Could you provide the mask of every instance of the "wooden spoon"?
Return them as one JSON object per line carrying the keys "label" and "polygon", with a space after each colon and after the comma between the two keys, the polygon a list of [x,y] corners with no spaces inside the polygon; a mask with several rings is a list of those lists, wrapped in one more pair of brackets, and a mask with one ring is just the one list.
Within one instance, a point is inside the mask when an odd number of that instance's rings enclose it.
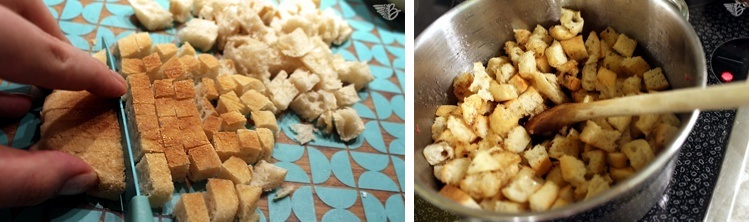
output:
{"label": "wooden spoon", "polygon": [[604,117],[623,116],[664,113],[687,112],[697,109],[706,110],[713,110],[737,107],[748,104],[748,81],[743,82],[725,84],[718,86],[713,86],[705,88],[689,88],[617,98],[586,103],[570,103],[558,105],[531,118],[524,126],[531,135],[558,130],[564,126],[587,120]]}

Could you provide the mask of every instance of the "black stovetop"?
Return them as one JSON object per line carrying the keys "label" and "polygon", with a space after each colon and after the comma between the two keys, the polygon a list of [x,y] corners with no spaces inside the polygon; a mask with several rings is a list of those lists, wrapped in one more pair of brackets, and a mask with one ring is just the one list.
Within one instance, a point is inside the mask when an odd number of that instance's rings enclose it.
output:
{"label": "black stovetop", "polygon": [[[679,155],[674,174],[662,199],[645,215],[642,221],[694,221],[703,220],[710,202],[723,160],[735,114],[733,109],[724,111],[702,112],[699,116],[693,130],[685,142]],[[747,77],[748,17],[746,6],[729,7],[736,2],[729,0],[688,0],[689,10],[689,22],[694,28],[703,46],[708,67],[708,85],[719,84],[729,79],[737,81]],[[422,0],[415,3],[415,36],[417,36],[440,16],[464,0]],[[432,206],[415,194],[415,208],[416,220],[437,220],[454,221],[457,217]],[[727,53],[718,48],[733,48],[740,53]],[[740,57],[727,59],[726,54],[732,54]],[[741,65],[725,65],[733,63],[745,63]],[[432,215],[427,218],[419,218],[423,215]],[[719,47],[728,42],[727,47]],[[716,50],[716,59],[713,55]],[[730,79],[727,73],[732,74]]]}

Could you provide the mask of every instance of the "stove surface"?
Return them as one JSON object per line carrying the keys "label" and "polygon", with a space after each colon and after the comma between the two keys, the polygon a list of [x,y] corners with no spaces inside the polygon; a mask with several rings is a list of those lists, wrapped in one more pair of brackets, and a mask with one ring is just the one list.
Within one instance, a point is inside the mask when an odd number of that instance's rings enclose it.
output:
{"label": "stove surface", "polygon": [[[673,177],[661,200],[645,215],[642,221],[695,221],[704,219],[716,185],[724,158],[735,118],[735,110],[701,112],[693,130],[685,142],[679,155]],[[748,17],[747,2],[741,3],[729,0],[689,0],[689,21],[695,30],[703,46],[708,68],[708,85],[721,84],[722,82],[743,81],[747,78],[748,66]],[[463,0],[423,0],[416,3],[415,20],[415,35],[417,36],[436,19]],[[458,218],[455,215],[442,211],[415,195],[415,212],[417,221],[452,221]]]}

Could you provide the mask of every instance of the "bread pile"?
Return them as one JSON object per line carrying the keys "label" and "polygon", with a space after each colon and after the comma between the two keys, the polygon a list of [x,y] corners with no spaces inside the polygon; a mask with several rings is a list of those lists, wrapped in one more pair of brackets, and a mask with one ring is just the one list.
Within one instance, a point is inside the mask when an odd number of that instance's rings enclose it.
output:
{"label": "bread pile", "polygon": [[652,68],[642,57],[634,55],[636,41],[610,27],[599,33],[590,32],[585,42],[581,34],[584,22],[579,11],[562,9],[560,23],[547,30],[539,25],[533,30],[514,30],[515,40],[504,43],[505,56],[491,58],[486,67],[481,63],[474,63],[473,73],[460,74],[454,81],[454,93],[459,100],[458,105],[446,105],[438,107],[432,129],[432,137],[435,143],[426,147],[423,152],[428,163],[434,166],[434,176],[446,184],[439,193],[466,206],[501,212],[545,211],[590,198],[609,189],[613,184],[623,181],[647,165],[674,136],[681,121],[673,114],[611,117],[597,119],[566,127],[552,136],[532,139],[520,123],[553,105],[571,102],[587,102],[669,89],[669,85],[660,67]]}
{"label": "bread pile", "polygon": [[99,179],[99,184],[87,193],[92,196],[113,200],[117,200],[125,189],[125,180],[123,151],[119,124],[114,109],[117,105],[116,100],[103,99],[84,91],[70,91],[56,90],[45,99],[41,114],[42,124],[40,128],[41,137],[39,141],[39,149],[50,150],[59,150],[79,157],[91,166],[97,174]]}
{"label": "bread pile", "polygon": [[[335,129],[342,141],[349,141],[357,137],[364,129],[364,124],[351,106],[360,100],[357,92],[374,79],[366,63],[344,60],[340,54],[334,55],[330,49],[331,44],[341,44],[351,35],[352,30],[347,23],[330,9],[324,10],[318,9],[319,2],[308,0],[295,0],[285,1],[277,7],[265,0],[195,0],[171,0],[169,12],[150,0],[131,0],[137,18],[148,30],[158,30],[172,26],[172,21],[187,22],[179,34],[180,42],[187,43],[203,51],[209,51],[215,46],[224,53],[217,70],[212,69],[208,76],[215,82],[206,82],[196,78],[204,86],[214,84],[218,94],[209,94],[210,100],[219,95],[220,107],[224,107],[231,112],[238,111],[242,114],[258,111],[257,115],[269,116],[266,111],[277,114],[291,108],[305,120],[314,123],[328,135]],[[172,20],[162,19],[165,15],[171,16]],[[243,102],[250,105],[246,107],[238,106]],[[190,19],[191,13],[199,18]],[[233,91],[235,95],[226,93]]]}

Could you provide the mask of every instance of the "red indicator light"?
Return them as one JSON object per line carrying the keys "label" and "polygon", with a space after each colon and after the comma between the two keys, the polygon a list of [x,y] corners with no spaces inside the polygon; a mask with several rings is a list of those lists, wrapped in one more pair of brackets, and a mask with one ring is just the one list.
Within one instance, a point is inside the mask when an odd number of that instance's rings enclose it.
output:
{"label": "red indicator light", "polygon": [[731,82],[733,79],[733,74],[730,72],[726,71],[722,73],[721,76],[722,81],[727,82]]}

